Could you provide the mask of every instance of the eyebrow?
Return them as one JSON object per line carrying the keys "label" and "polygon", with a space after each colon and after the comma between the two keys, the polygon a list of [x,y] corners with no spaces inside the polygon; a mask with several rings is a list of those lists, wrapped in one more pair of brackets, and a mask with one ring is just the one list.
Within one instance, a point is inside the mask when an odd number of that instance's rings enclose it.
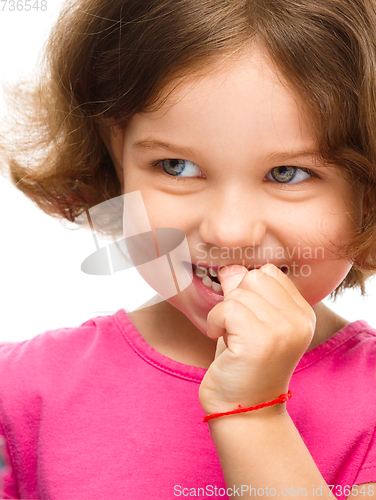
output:
{"label": "eyebrow", "polygon": [[[133,143],[133,148],[146,150],[159,149],[165,149],[186,156],[199,156],[199,152],[193,148],[181,145],[174,144],[151,138],[147,138]],[[311,149],[274,152],[266,157],[267,160],[279,159],[281,160],[290,158],[294,158],[312,156],[318,157],[321,156],[318,150],[312,147]]]}
{"label": "eyebrow", "polygon": [[180,145],[168,143],[160,140],[152,139],[147,138],[147,139],[137,141],[133,145],[134,148],[139,149],[164,149],[183,154],[189,156],[197,156],[200,154],[195,149]]}

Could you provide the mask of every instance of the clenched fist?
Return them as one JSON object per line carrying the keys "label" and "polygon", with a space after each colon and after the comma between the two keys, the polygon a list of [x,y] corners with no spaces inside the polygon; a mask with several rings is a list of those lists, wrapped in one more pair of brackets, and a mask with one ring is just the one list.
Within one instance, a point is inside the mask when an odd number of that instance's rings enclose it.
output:
{"label": "clenched fist", "polygon": [[199,396],[202,407],[207,414],[230,411],[240,404],[247,407],[277,398],[281,394],[287,392],[292,374],[302,356],[310,345],[315,329],[316,317],[312,308],[301,295],[289,278],[273,264],[267,264],[260,268],[249,271],[244,267],[236,265],[224,267],[220,270],[218,276],[224,292],[224,300],[211,309],[207,319],[207,333],[210,338],[218,340],[215,359],[209,368],[200,386]]}

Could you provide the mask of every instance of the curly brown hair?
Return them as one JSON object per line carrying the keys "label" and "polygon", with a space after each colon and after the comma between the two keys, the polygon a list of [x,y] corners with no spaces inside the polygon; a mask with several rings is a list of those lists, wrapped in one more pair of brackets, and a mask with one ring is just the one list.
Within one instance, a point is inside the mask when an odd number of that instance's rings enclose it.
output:
{"label": "curly brown hair", "polygon": [[157,109],[186,75],[193,75],[208,67],[208,63],[230,57],[252,42],[261,43],[276,66],[309,112],[321,156],[329,164],[340,165],[355,187],[363,186],[366,211],[362,226],[352,243],[345,250],[353,265],[349,273],[332,295],[348,287],[359,287],[364,295],[364,282],[376,269],[376,0],[195,0],[77,0],[66,4],[53,28],[45,49],[41,75],[36,85],[18,87],[13,93],[12,115],[19,116],[11,141],[7,138],[4,168],[15,185],[49,215],[74,221],[78,215],[92,207],[122,194],[121,183],[101,135],[102,127],[125,127],[137,112]]}

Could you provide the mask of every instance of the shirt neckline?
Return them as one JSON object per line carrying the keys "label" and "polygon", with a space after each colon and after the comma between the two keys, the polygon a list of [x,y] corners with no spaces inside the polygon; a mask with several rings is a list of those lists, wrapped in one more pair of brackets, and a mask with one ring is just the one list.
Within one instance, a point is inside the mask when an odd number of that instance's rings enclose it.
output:
{"label": "shirt neckline", "polygon": [[353,322],[350,322],[325,341],[314,348],[310,351],[305,353],[300,360],[294,372],[295,373],[310,366],[340,347],[358,334],[367,330],[375,332],[365,320],[357,320]]}
{"label": "shirt neckline", "polygon": [[[160,370],[173,376],[187,380],[192,382],[201,383],[207,369],[192,366],[181,363],[165,356],[157,351],[146,342],[131,320],[125,309],[119,309],[112,317],[126,340],[135,353],[151,365]],[[361,331],[372,329],[365,320],[357,320],[346,325],[331,337],[302,356],[294,372],[296,372],[306,368],[342,345]]]}
{"label": "shirt neckline", "polygon": [[155,367],[173,376],[193,382],[201,383],[202,380],[207,370],[203,368],[196,367],[184,364],[167,357],[157,351],[146,342],[131,320],[125,309],[119,309],[113,316],[114,319],[131,348],[144,360]]}

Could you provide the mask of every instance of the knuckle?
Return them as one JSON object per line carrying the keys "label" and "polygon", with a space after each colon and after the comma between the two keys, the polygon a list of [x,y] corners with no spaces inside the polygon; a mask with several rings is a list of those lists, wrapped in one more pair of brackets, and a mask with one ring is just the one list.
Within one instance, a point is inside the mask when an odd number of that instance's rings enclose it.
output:
{"label": "knuckle", "polygon": [[274,265],[270,263],[265,263],[267,264],[263,265],[261,269],[268,270],[266,271],[271,271],[275,269],[278,269]]}
{"label": "knuckle", "polygon": [[256,268],[251,270],[250,270],[244,278],[243,277],[242,285],[248,286],[252,286],[252,284],[260,279],[264,279],[268,275],[262,271],[261,268]]}
{"label": "knuckle", "polygon": [[315,328],[315,324],[310,317],[303,313],[302,313],[298,316],[297,321],[299,334],[302,338],[306,338],[311,337],[313,333]]}
{"label": "knuckle", "polygon": [[238,288],[234,288],[236,289],[231,290],[226,296],[224,300],[226,301],[234,299],[239,298],[244,294],[244,290]]}
{"label": "knuckle", "polygon": [[258,267],[251,270],[248,274],[248,276],[253,277],[264,277],[265,275],[266,274],[262,271],[265,270],[265,266],[261,266],[263,267]]}
{"label": "knuckle", "polygon": [[278,276],[281,275],[285,276],[285,274],[277,267],[273,264],[272,263],[268,263],[263,266],[262,267],[261,269],[268,274],[274,277],[278,275]]}
{"label": "knuckle", "polygon": [[239,307],[239,305],[241,305],[239,301],[233,298],[229,298],[231,299],[222,302],[224,311],[222,311],[226,314],[231,314],[236,311]]}
{"label": "knuckle", "polygon": [[220,307],[223,302],[221,302],[212,308],[209,312],[207,316],[207,321],[210,322],[215,322],[216,318],[221,314],[221,307]]}
{"label": "knuckle", "polygon": [[309,310],[308,317],[310,321],[313,326],[314,329],[316,325],[316,315],[313,309],[310,306]]}

